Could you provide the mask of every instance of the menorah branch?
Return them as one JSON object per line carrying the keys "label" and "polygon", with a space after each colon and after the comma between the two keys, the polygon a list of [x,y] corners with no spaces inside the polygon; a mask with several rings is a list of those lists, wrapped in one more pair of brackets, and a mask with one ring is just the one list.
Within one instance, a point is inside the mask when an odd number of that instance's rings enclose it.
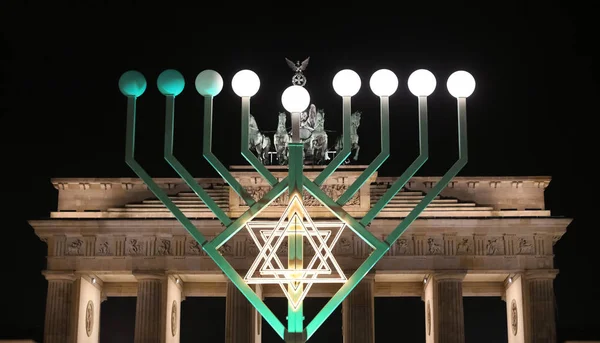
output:
{"label": "menorah branch", "polygon": [[336,202],[341,206],[345,205],[360,189],[382,165],[386,161],[390,154],[389,119],[389,96],[382,96],[380,99],[380,118],[381,151],[378,155],[341,196]]}
{"label": "menorah branch", "polygon": [[337,217],[343,222],[347,224],[353,232],[354,232],[362,239],[374,249],[383,248],[387,247],[387,245],[381,241],[370,232],[361,224],[332,199],[319,187],[305,176],[304,177],[304,185],[308,192],[326,207]]}
{"label": "menorah branch", "polygon": [[227,215],[210,196],[198,183],[182,164],[174,156],[173,152],[174,130],[174,117],[175,113],[174,109],[175,101],[175,96],[171,95],[166,95],[166,111],[165,130],[164,153],[164,158],[168,163],[180,176],[185,182],[216,216],[220,220],[223,225],[227,226],[231,224],[232,220]]}
{"label": "menorah branch", "polygon": [[271,186],[275,186],[278,181],[273,175],[254,154],[250,151],[249,146],[249,127],[250,105],[250,98],[251,97],[247,96],[242,97],[241,122],[241,154],[254,168]]}
{"label": "menorah branch", "polygon": [[418,217],[422,212],[441,192],[466,164],[468,160],[466,109],[466,98],[460,96],[457,100],[458,110],[458,136],[459,158],[451,168],[447,171],[436,185],[425,196],[389,235],[385,241],[391,246],[406,230]]}
{"label": "menorah branch", "polygon": [[418,96],[419,134],[419,155],[395,182],[390,187],[370,210],[363,217],[360,222],[362,225],[367,226],[385,207],[417,172],[427,160],[429,155],[428,140],[428,128],[427,105],[427,97],[423,96]]}
{"label": "menorah branch", "polygon": [[203,247],[206,242],[206,238],[174,203],[164,191],[154,182],[152,178],[135,159],[135,143],[136,121],[136,96],[128,96],[127,111],[126,138],[126,145],[125,162],[144,182],[152,193],[163,203],[194,239]]}
{"label": "menorah branch", "polygon": [[205,96],[204,105],[203,156],[214,169],[244,201],[249,206],[253,205],[255,201],[252,197],[246,190],[212,152],[212,134],[213,112],[213,96]]}
{"label": "menorah branch", "polygon": [[351,98],[350,96],[349,96],[344,96],[343,99],[342,117],[343,123],[342,135],[343,139],[343,145],[342,149],[319,175],[314,180],[315,185],[320,186],[324,183],[327,178],[333,174],[338,167],[347,159],[351,152],[350,137],[349,133],[350,131]]}
{"label": "menorah branch", "polygon": [[267,207],[287,189],[289,182],[287,177],[276,184],[273,188],[247,210],[224,230],[212,240],[207,245],[218,249],[233,236],[243,228],[246,223],[250,221],[256,216],[265,208]]}

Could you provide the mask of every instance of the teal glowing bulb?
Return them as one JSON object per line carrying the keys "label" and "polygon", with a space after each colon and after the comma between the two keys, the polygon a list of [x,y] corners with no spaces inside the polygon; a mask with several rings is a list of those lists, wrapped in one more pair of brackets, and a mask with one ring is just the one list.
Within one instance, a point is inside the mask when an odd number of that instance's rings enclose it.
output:
{"label": "teal glowing bulb", "polygon": [[145,91],[147,84],[145,77],[139,72],[134,70],[130,70],[122,74],[120,78],[118,83],[120,91],[126,96],[140,97]]}

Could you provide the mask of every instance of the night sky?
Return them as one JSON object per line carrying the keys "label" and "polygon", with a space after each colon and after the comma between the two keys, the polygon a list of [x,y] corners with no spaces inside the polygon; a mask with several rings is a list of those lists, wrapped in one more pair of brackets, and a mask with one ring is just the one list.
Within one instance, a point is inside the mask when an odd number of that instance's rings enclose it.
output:
{"label": "night sky", "polygon": [[[216,176],[201,154],[203,100],[192,85],[198,72],[211,68],[222,74],[226,85],[215,101],[215,154],[227,165],[244,163],[240,153],[240,101],[231,88],[231,77],[241,69],[253,69],[261,79],[261,88],[252,101],[251,110],[261,130],[275,131],[282,92],[290,84],[293,73],[285,63],[286,57],[294,61],[310,57],[306,86],[316,107],[324,109],[331,142],[341,129],[341,100],[330,85],[334,74],[341,69],[352,68],[362,77],[362,90],[353,99],[353,109],[363,111],[360,129],[361,161],[366,164],[379,153],[379,103],[367,84],[372,73],[381,68],[392,69],[400,79],[400,87],[391,100],[392,155],[380,170],[380,175],[398,176],[418,154],[416,98],[409,92],[405,82],[412,71],[425,67],[434,73],[439,85],[429,100],[430,159],[417,175],[441,176],[456,159],[456,101],[445,89],[446,80],[454,70],[467,70],[476,78],[477,88],[468,101],[469,162],[459,176],[552,176],[552,181],[546,192],[546,206],[556,215],[575,219],[555,248],[555,264],[561,270],[555,282],[559,342],[568,339],[600,339],[600,286],[591,282],[597,267],[598,224],[591,222],[587,192],[594,193],[597,182],[586,165],[597,158],[596,147],[582,129],[591,127],[597,115],[595,85],[597,78],[592,52],[596,43],[592,10],[571,2],[482,2],[478,5],[395,2],[396,8],[368,2],[322,10],[321,4],[293,3],[289,9],[244,7],[233,13],[233,2],[223,9],[191,8],[184,11],[165,1],[159,15],[151,16],[143,6],[85,9],[12,5],[7,1],[0,9],[2,31],[0,129],[3,212],[0,258],[2,265],[0,338],[42,339],[47,284],[40,272],[45,268],[46,248],[25,220],[46,218],[56,207],[57,192],[49,182],[52,177],[135,177],[124,161],[126,99],[116,87],[120,74],[132,68],[145,74],[149,88],[138,101],[138,135],[136,157],[152,176],[176,177],[162,158],[165,98],[156,89],[156,78],[164,69],[178,69],[186,78],[186,89],[177,97],[175,153],[195,177]],[[376,299],[377,341],[413,342],[424,342],[423,304],[419,298]],[[467,342],[506,342],[505,304],[498,298],[464,298]],[[182,342],[196,342],[203,329],[210,335],[201,342],[223,342],[224,332],[224,299],[189,298],[182,303]],[[135,307],[135,298],[111,298],[102,304],[102,342],[132,342]],[[312,340],[316,342],[341,342],[341,315],[338,310]],[[324,304],[324,299],[310,299],[306,310],[308,319]],[[281,313],[285,306],[281,299],[269,299],[267,303]],[[266,325],[264,343],[277,342]]]}

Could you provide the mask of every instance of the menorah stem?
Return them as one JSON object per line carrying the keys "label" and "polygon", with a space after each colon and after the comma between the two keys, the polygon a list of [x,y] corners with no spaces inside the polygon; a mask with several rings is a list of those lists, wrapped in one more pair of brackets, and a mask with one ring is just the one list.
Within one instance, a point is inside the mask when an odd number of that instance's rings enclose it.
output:
{"label": "menorah stem", "polygon": [[466,108],[466,98],[457,98],[458,116],[458,136],[459,158],[454,164],[443,176],[440,180],[425,196],[401,222],[385,240],[391,246],[398,239],[422,212],[441,192],[466,164],[468,160],[467,133]]}
{"label": "menorah stem", "polygon": [[263,164],[249,149],[249,127],[250,105],[250,97],[246,96],[240,98],[242,102],[241,109],[241,154],[255,169],[271,186],[275,186],[278,181],[272,174]]}
{"label": "menorah stem", "polygon": [[427,102],[427,97],[421,95],[418,99],[419,133],[419,155],[397,180],[393,183],[377,202],[363,217],[360,222],[362,225],[367,226],[385,207],[417,172],[428,159],[428,125]]}
{"label": "menorah stem", "polygon": [[351,102],[351,96],[344,96],[343,99],[342,115],[343,125],[342,134],[343,140],[342,145],[343,145],[342,149],[319,175],[315,179],[313,182],[320,187],[330,175],[334,173],[337,168],[347,159],[351,152],[350,128]]}
{"label": "menorah stem", "polygon": [[[289,196],[290,202],[294,197],[298,197],[301,203],[303,198],[303,144],[300,139],[300,113],[294,112],[291,113],[292,129],[292,141],[289,145]],[[291,212],[293,217],[287,219],[291,221],[290,229],[288,232],[288,270],[303,270],[303,228],[302,223],[298,222],[304,219],[304,215],[301,208],[297,208]],[[303,319],[304,319],[302,302],[295,307],[288,301],[287,329],[289,334],[286,340],[290,340],[297,341],[297,333],[302,333],[304,328]],[[288,292],[293,297],[298,297],[303,293],[304,285],[297,285],[287,284]]]}
{"label": "menorah stem", "polygon": [[179,175],[184,181],[215,215],[221,222],[225,226],[229,225],[233,222],[212,198],[179,161],[175,157],[173,151],[174,136],[175,96],[171,95],[166,95],[166,102],[165,129],[164,154],[164,158]]}
{"label": "menorah stem", "polygon": [[126,134],[126,143],[125,162],[147,186],[150,191],[162,202],[195,240],[202,246],[206,243],[206,239],[195,226],[173,202],[165,192],[154,182],[152,178],[141,166],[135,159],[134,155],[135,149],[136,115],[136,97],[132,96],[128,96]]}
{"label": "menorah stem", "polygon": [[204,105],[204,115],[203,156],[215,170],[243,200],[248,206],[254,205],[255,201],[246,190],[212,152],[212,134],[213,112],[213,96],[205,96]]}
{"label": "menorah stem", "polygon": [[390,154],[389,114],[389,96],[380,96],[380,124],[381,146],[381,152],[340,197],[336,202],[341,206],[345,205],[350,200],[381,166],[386,161]]}

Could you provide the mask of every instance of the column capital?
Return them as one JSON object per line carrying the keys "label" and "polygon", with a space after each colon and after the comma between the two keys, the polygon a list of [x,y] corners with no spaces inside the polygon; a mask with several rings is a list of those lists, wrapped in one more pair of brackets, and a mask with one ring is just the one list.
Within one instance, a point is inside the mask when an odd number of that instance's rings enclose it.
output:
{"label": "column capital", "polygon": [[164,271],[153,271],[149,270],[147,271],[134,271],[133,274],[137,281],[146,280],[166,280],[168,276]]}
{"label": "column capital", "polygon": [[527,270],[522,273],[524,280],[549,279],[554,280],[558,274],[560,272],[556,269],[541,269],[539,270]]}
{"label": "column capital", "polygon": [[450,280],[461,281],[465,279],[466,273],[465,271],[454,270],[452,271],[448,270],[450,271],[435,271],[428,276],[433,277],[434,280]]}
{"label": "column capital", "polygon": [[78,276],[72,271],[42,271],[42,273],[48,281],[55,280],[73,281],[77,280]]}

